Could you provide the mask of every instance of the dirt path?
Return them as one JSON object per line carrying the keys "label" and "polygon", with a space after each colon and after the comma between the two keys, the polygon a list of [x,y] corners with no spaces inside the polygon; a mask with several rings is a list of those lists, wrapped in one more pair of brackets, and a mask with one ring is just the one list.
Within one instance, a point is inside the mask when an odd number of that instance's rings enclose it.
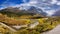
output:
{"label": "dirt path", "polygon": [[50,31],[42,33],[45,34],[60,34],[60,25],[57,25],[59,26],[55,26],[57,27]]}

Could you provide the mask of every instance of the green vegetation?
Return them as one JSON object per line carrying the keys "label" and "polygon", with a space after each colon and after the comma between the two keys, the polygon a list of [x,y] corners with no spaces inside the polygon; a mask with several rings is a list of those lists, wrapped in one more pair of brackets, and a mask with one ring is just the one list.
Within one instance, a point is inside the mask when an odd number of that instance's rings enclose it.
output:
{"label": "green vegetation", "polygon": [[9,17],[19,17],[23,15],[27,15],[27,16],[29,15],[32,16],[36,14],[32,13],[25,13],[21,11],[22,12],[14,12],[6,10],[1,10],[0,13],[4,15],[7,15]]}
{"label": "green vegetation", "polygon": [[[1,30],[0,31],[2,31],[3,32],[3,34],[41,34],[43,32],[51,30],[56,27],[59,23],[60,22],[60,19],[58,19],[58,17],[51,18],[49,17],[49,18],[39,18],[39,19],[36,19],[39,22],[39,25],[36,26],[37,26],[31,29],[31,28],[26,27],[26,28],[22,28],[23,29],[17,30],[17,32],[13,32],[8,29],[7,27],[4,31],[3,27],[0,27]],[[14,21],[13,24],[14,24],[14,22],[16,22],[16,24],[21,24],[21,22],[24,24],[24,21],[26,24],[30,24],[31,22],[34,22],[34,20],[26,19],[26,20],[21,20],[21,21],[19,20],[19,21],[17,21],[17,22],[15,21],[16,19],[13,19],[13,21]],[[0,20],[1,22],[6,22],[6,21],[3,21],[4,19],[1,21],[1,19]],[[9,24],[9,21],[8,21],[8,24]],[[10,22],[12,24],[12,22]],[[9,20],[9,17],[8,20]],[[10,20],[11,21],[11,19]],[[1,17],[1,16],[0,16]],[[6,17],[6,16],[5,17]],[[7,20],[7,19],[6,20]],[[20,21],[20,22],[19,22]],[[18,22],[18,23],[17,23]],[[1,25],[0,25],[1,26]],[[8,31],[7,31],[8,30]]]}
{"label": "green vegetation", "polygon": [[[57,26],[59,23],[60,25],[60,18],[59,20],[60,17],[43,17],[38,14],[33,14],[32,16],[32,13],[22,13],[24,12],[18,13],[20,12],[16,13],[8,11],[0,11],[0,22],[10,26],[17,25],[26,25],[27,24],[28,25],[34,22],[36,22],[36,20],[37,20],[39,24],[33,28],[29,28],[29,25],[28,27],[24,27],[21,29],[17,30],[17,32],[14,32],[7,28],[1,25],[0,26],[0,33],[5,34],[41,34],[43,32],[51,30]],[[27,18],[28,18],[28,19],[27,20]],[[33,19],[33,20],[32,21],[32,19]]]}

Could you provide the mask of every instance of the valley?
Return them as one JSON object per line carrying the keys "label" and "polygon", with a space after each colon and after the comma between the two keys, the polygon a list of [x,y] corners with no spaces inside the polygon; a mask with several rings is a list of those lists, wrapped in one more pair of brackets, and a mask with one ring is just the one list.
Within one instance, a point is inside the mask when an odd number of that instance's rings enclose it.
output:
{"label": "valley", "polygon": [[[41,33],[49,31],[53,29],[58,25],[60,25],[60,18],[59,20],[60,16],[49,16],[51,17],[43,15],[39,13],[33,8],[33,10],[28,11],[30,10],[27,11],[23,10],[19,10],[16,8],[5,8],[7,9],[0,10],[0,33],[5,34],[43,34]],[[30,11],[31,11],[31,12],[30,13]],[[32,11],[33,11],[33,12],[32,13]]]}

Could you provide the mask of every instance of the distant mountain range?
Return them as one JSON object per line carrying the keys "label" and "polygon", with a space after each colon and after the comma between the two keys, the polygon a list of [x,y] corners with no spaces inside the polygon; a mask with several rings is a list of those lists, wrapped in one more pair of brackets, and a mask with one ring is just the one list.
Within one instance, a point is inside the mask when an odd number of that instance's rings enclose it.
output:
{"label": "distant mountain range", "polygon": [[58,10],[51,16],[60,16],[60,10]]}
{"label": "distant mountain range", "polygon": [[10,16],[13,15],[11,16],[17,15],[15,16],[27,15],[33,15],[38,14],[46,16],[46,12],[45,14],[41,9],[31,6],[28,10],[20,10],[20,7],[9,7],[2,10],[0,10],[0,13],[10,15]]}

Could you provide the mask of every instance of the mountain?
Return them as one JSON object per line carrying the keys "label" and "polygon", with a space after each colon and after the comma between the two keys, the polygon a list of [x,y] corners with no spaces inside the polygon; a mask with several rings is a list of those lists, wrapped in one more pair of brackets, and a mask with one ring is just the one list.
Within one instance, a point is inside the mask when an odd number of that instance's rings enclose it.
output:
{"label": "mountain", "polygon": [[45,17],[46,13],[45,14],[42,10],[32,6],[27,10],[20,10],[20,7],[9,7],[2,10],[0,10],[0,13],[5,14],[7,14],[9,16],[16,16],[27,15],[37,15],[35,14],[44,15]]}
{"label": "mountain", "polygon": [[44,13],[42,9],[31,6],[30,9],[28,9],[29,12],[34,13],[41,14],[46,16],[46,15],[45,11]]}
{"label": "mountain", "polygon": [[58,10],[51,16],[60,16],[60,10]]}
{"label": "mountain", "polygon": [[[47,17],[43,15],[37,11],[38,9],[34,7],[32,7],[34,6],[30,7],[30,9],[26,10],[20,10],[20,7],[9,7],[2,10],[0,10],[0,22],[1,22],[13,25],[13,24],[17,24],[15,25],[20,24],[26,24],[28,21],[30,24],[30,19],[37,19],[45,17],[43,18]],[[40,9],[38,10],[41,10],[42,13],[42,10]]]}

